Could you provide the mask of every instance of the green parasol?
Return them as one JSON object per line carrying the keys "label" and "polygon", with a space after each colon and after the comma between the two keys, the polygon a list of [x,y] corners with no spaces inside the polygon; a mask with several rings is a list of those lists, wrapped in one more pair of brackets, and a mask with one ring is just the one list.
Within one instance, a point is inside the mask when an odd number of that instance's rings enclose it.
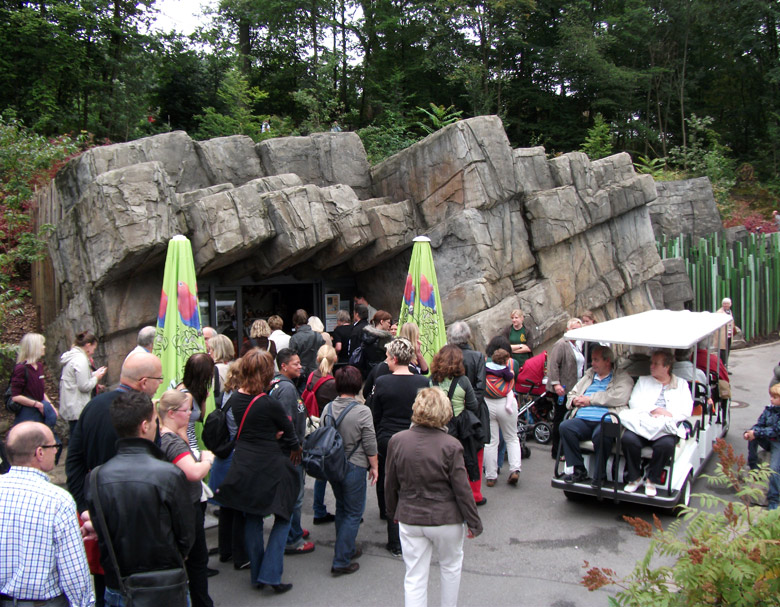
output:
{"label": "green parasol", "polygon": [[414,322],[419,327],[422,353],[429,365],[437,351],[446,344],[445,325],[429,237],[421,236],[415,238],[399,318],[399,329],[405,322]]}
{"label": "green parasol", "polygon": [[[159,398],[166,389],[181,382],[186,361],[193,354],[206,351],[204,338],[201,327],[194,260],[190,241],[182,235],[177,235],[170,240],[166,259],[153,353],[159,357],[162,363],[163,381],[155,397]],[[209,393],[204,416],[214,409],[213,394]]]}

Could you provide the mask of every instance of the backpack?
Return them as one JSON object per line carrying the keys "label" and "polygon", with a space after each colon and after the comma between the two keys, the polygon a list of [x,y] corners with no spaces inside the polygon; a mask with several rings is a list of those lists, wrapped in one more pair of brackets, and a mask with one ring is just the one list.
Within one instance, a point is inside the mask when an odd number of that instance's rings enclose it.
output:
{"label": "backpack", "polygon": [[319,417],[319,406],[317,402],[316,395],[317,390],[327,381],[334,378],[331,376],[326,376],[322,377],[314,384],[313,388],[310,388],[312,375],[310,375],[301,397],[308,412],[308,416]]}
{"label": "backpack", "polygon": [[204,445],[218,457],[225,459],[228,457],[235,447],[235,438],[231,438],[228,427],[227,414],[231,407],[231,403],[228,399],[228,403],[210,413],[204,421],[201,436]]}
{"label": "backpack", "polygon": [[343,439],[338,431],[338,427],[343,419],[359,402],[353,400],[344,410],[334,422],[330,403],[323,413],[322,422],[319,428],[304,438],[302,462],[306,473],[317,479],[340,482],[345,478],[348,460],[356,451],[362,440],[357,443],[349,455],[345,454]]}

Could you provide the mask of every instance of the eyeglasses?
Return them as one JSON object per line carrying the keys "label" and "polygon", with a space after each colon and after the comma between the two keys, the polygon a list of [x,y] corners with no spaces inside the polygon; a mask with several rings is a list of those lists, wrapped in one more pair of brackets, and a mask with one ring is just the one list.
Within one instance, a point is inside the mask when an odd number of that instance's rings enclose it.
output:
{"label": "eyeglasses", "polygon": [[140,381],[144,379],[151,379],[161,381],[165,380],[164,379],[163,377],[157,377],[143,376],[145,377],[142,377],[138,380]]}
{"label": "eyeglasses", "polygon": [[192,408],[188,409],[182,409],[178,408],[176,409],[172,409],[171,412],[184,412],[188,414],[190,414],[191,413],[193,409]]}
{"label": "eyeglasses", "polygon": [[57,449],[56,454],[55,452],[55,457],[59,458],[60,455],[63,449],[63,444],[55,444],[51,445],[41,445],[40,448],[44,449],[48,449],[53,448]]}

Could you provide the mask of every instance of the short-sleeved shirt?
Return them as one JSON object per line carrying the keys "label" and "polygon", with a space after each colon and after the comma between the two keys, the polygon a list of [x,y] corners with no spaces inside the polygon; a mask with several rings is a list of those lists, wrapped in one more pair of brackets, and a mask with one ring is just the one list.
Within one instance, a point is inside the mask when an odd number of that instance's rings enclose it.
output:
{"label": "short-sleeved shirt", "polygon": [[[197,460],[191,451],[187,442],[179,436],[172,432],[163,432],[160,438],[161,443],[160,446],[168,461],[175,464],[187,455],[191,455]],[[192,503],[200,501],[202,493],[201,481],[188,481],[191,499]]]}
{"label": "short-sleeved shirt", "polygon": [[[511,325],[509,333],[509,340],[511,345],[528,345],[527,340],[527,335],[525,327],[522,325],[520,329],[516,329]],[[527,352],[525,353],[512,353],[511,356],[518,364],[518,369],[524,365],[527,359],[531,357],[533,353]]]}

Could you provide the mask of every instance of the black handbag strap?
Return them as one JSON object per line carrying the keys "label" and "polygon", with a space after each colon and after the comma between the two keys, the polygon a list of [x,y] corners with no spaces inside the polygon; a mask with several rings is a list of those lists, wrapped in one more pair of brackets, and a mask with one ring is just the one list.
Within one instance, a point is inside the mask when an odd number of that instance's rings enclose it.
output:
{"label": "black handbag strap", "polygon": [[90,484],[92,496],[92,500],[95,506],[99,526],[103,533],[106,545],[108,549],[112,564],[116,572],[121,594],[126,597],[127,592],[123,580],[105,519],[100,498],[98,491],[97,479],[101,466],[98,466],[91,471],[90,478]]}

